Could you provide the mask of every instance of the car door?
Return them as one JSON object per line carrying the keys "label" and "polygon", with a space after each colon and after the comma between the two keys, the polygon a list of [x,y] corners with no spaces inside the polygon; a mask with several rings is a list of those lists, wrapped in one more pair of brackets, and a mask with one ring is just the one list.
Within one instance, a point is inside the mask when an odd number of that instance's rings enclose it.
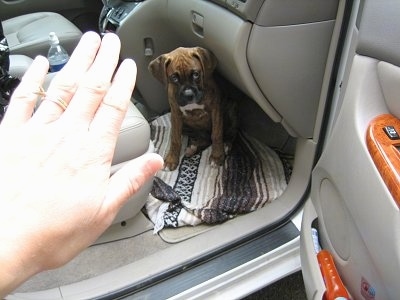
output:
{"label": "car door", "polygon": [[311,227],[317,228],[321,247],[329,250],[344,284],[354,299],[399,299],[400,295],[399,275],[400,271],[399,205],[400,143],[396,134],[400,128],[400,1],[382,0],[368,0],[364,1],[351,1],[351,14],[341,61],[327,129],[328,135],[321,154],[312,173],[312,184],[310,197],[305,206],[302,224],[301,243],[301,256],[302,270],[308,298],[321,300],[326,290],[313,245]]}

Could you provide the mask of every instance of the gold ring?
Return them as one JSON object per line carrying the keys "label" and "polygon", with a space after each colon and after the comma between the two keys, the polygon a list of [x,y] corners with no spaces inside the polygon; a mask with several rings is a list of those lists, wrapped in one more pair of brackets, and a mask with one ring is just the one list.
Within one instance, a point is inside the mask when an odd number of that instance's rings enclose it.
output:
{"label": "gold ring", "polygon": [[46,93],[42,86],[39,86],[38,91],[33,93],[37,95],[39,96],[44,97],[46,96]]}
{"label": "gold ring", "polygon": [[44,100],[48,100],[53,102],[57,104],[59,106],[65,111],[67,108],[68,104],[59,96],[55,97],[57,98],[52,98],[47,96],[47,97],[44,98]]}
{"label": "gold ring", "polygon": [[55,98],[49,97],[44,89],[40,86],[39,87],[39,91],[33,93],[35,94],[42,97],[41,101],[48,100],[53,102],[59,106],[65,111],[68,105],[68,103],[63,100],[60,96],[58,96]]}

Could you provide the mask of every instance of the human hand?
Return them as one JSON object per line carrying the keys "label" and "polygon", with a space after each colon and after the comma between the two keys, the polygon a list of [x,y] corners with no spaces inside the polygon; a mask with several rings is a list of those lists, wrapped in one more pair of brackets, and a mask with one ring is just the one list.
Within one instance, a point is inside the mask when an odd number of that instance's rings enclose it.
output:
{"label": "human hand", "polygon": [[[41,271],[63,265],[96,240],[112,222],[117,213],[129,197],[137,191],[163,164],[162,158],[155,154],[144,155],[129,163],[110,178],[110,168],[117,137],[133,90],[136,76],[136,64],[131,60],[124,60],[113,76],[119,58],[120,42],[115,34],[106,34],[101,41],[99,36],[93,32],[84,34],[68,63],[53,80],[42,103],[36,112],[32,115],[39,88],[48,69],[48,61],[43,57],[37,57],[15,91],[7,112],[0,127],[0,286],[0,299],[29,277]],[[68,105],[65,111],[56,101],[60,98]]]}

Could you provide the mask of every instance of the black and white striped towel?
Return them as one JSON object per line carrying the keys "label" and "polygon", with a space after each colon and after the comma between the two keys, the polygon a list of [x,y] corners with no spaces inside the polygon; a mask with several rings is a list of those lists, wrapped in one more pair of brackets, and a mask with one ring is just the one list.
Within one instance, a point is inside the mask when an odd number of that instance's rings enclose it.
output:
{"label": "black and white striped towel", "polygon": [[[180,163],[177,169],[173,171],[159,171],[156,176],[151,193],[145,207],[149,217],[155,225],[154,229],[155,233],[166,227],[194,226],[202,223],[211,224],[221,223],[237,215],[251,212],[278,198],[283,192],[287,185],[284,168],[281,160],[276,152],[247,135],[240,133],[233,145],[231,153],[227,157],[223,166],[216,168],[209,164],[210,147],[199,153],[189,158],[184,156],[184,152],[187,146],[187,138],[183,137]],[[152,139],[157,153],[164,157],[169,149],[170,121],[170,113],[158,118],[151,123]]]}

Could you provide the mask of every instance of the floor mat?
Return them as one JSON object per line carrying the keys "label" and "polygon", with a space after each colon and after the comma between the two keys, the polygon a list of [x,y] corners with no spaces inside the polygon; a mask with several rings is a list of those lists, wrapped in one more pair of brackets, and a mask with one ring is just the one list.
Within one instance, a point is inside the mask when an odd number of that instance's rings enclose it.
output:
{"label": "floor mat", "polygon": [[[251,212],[266,205],[280,196],[287,187],[287,179],[282,161],[276,152],[248,135],[240,133],[234,143],[230,154],[226,159],[223,166],[216,168],[209,165],[209,158],[211,151],[211,147],[191,157],[185,157],[184,153],[187,146],[187,138],[183,137],[180,163],[177,169],[171,172],[162,170],[157,173],[151,194],[145,206],[148,215],[154,224],[154,233],[160,232],[160,236],[170,242],[176,242],[210,229],[209,225],[221,223],[238,215]],[[171,122],[169,113],[158,118],[151,123],[152,137],[156,151],[164,158],[169,148]],[[192,230],[186,226],[199,226],[201,227]],[[167,228],[176,228],[173,232]]]}
{"label": "floor mat", "polygon": [[119,223],[114,224],[109,227],[96,241],[93,245],[96,245],[115,241],[130,238],[141,234],[147,231],[151,231],[153,227],[150,221],[140,212],[132,218]]}

